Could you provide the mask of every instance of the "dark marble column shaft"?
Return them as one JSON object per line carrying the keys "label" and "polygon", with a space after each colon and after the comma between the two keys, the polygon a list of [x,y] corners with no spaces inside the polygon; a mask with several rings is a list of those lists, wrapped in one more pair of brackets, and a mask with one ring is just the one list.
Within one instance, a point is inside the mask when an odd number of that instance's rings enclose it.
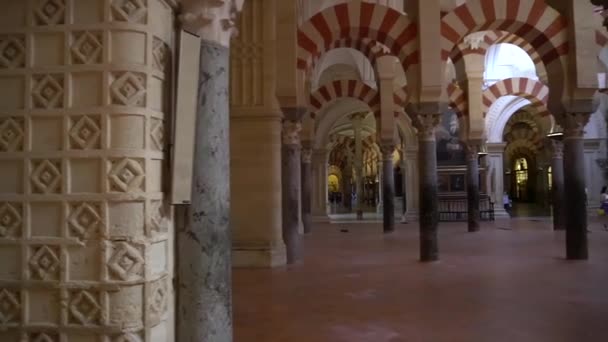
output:
{"label": "dark marble column shaft", "polygon": [[229,223],[230,212],[229,115],[228,83],[229,77],[229,48],[203,41],[201,45],[199,90],[198,88],[198,109],[195,132],[195,147],[191,202],[189,210],[189,223],[181,230],[177,232],[177,259],[178,285],[176,290],[178,295],[177,326],[180,341],[189,342],[207,341],[212,342],[232,342],[231,263],[231,235]]}
{"label": "dark marble column shaft", "polygon": [[312,222],[312,215],[311,211],[312,203],[312,167],[311,163],[312,157],[312,151],[309,147],[301,150],[301,202],[302,200],[301,208],[304,233],[307,234],[311,232]]}
{"label": "dark marble column shaft", "polygon": [[383,229],[384,233],[389,233],[394,231],[395,227],[395,208],[394,199],[395,193],[394,178],[393,159],[394,145],[386,145],[382,147],[382,184],[383,220]]}
{"label": "dark marble column shaft", "polygon": [[565,195],[564,172],[563,146],[563,142],[559,141],[552,141],[553,146],[552,167],[551,173],[552,181],[552,190],[551,188],[553,207],[553,226],[554,230],[565,230]]}
{"label": "dark marble column shaft", "polygon": [[440,114],[423,114],[418,116],[422,123],[418,130],[419,138],[419,163],[420,173],[419,177],[420,181],[419,186],[419,205],[420,211],[419,215],[420,235],[420,261],[427,262],[439,260],[438,235],[438,197],[437,168],[435,128],[439,122]]}
{"label": "dark marble column shaft", "polygon": [[584,260],[588,258],[587,227],[587,215],[585,185],[585,172],[584,145],[582,125],[580,129],[576,127],[569,129],[565,126],[564,147],[564,190],[568,197],[567,205],[565,205],[566,225],[566,251],[567,259],[576,260]]}
{"label": "dark marble column shaft", "polygon": [[286,246],[287,263],[290,264],[297,262],[300,256],[301,238],[298,229],[299,222],[298,218],[299,202],[299,190],[301,173],[300,170],[300,148],[299,133],[302,125],[298,122],[286,120],[283,123],[282,169],[282,224],[283,239]]}
{"label": "dark marble column shaft", "polygon": [[475,232],[480,230],[480,208],[479,203],[480,199],[479,190],[479,173],[478,150],[478,145],[474,144],[469,144],[467,147],[467,204],[468,226],[468,232]]}

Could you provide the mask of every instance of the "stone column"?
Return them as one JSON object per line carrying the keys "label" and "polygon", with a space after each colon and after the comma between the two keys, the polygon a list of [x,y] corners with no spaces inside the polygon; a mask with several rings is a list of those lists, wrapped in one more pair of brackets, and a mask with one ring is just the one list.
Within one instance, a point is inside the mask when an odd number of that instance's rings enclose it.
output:
{"label": "stone column", "polygon": [[[201,341],[228,342],[233,340],[232,317],[232,304],[231,261],[232,247],[230,223],[230,155],[229,126],[230,104],[229,100],[230,40],[233,33],[233,18],[237,4],[233,1],[225,2],[218,11],[217,6],[204,1],[182,1],[182,18],[186,30],[198,34],[201,38],[198,99],[198,110],[195,128],[195,146],[191,201],[187,227],[177,233],[178,283],[178,317],[177,322],[178,340],[188,342]],[[203,11],[213,11],[206,21],[200,21],[197,14]]]}
{"label": "stone column", "polygon": [[479,183],[478,144],[474,143],[469,143],[467,146],[466,156],[467,154],[467,204],[468,226],[468,232],[474,232],[479,231],[480,227],[480,206]]}
{"label": "stone column", "polygon": [[378,191],[379,195],[378,200],[377,211],[378,213],[383,212],[384,204],[383,192],[384,177],[385,177],[383,168],[383,164],[382,160],[380,160],[377,166],[378,170],[378,180],[379,186]]}
{"label": "stone column", "polygon": [[172,120],[170,108],[172,79],[170,57],[174,52],[175,3],[136,2],[134,7],[115,1],[91,0],[86,1],[2,1],[4,10],[0,12],[0,328],[0,341],[38,341],[42,342],[81,341],[173,341],[175,316],[172,280],[175,224],[164,186],[168,181],[168,143],[173,135],[166,125]]}
{"label": "stone column", "polygon": [[417,221],[419,218],[419,169],[418,165],[419,157],[419,152],[416,150],[407,150],[405,155],[406,155],[405,161],[407,178],[405,179],[406,185],[405,187],[407,192],[406,194],[407,198],[406,209],[406,220],[411,221]]}
{"label": "stone column", "polygon": [[328,151],[325,149],[313,149],[311,166],[312,166],[313,177],[312,212],[312,218],[313,222],[322,223],[326,223],[330,222],[327,210],[327,169]]}
{"label": "stone column", "polygon": [[494,203],[495,218],[506,218],[510,216],[504,209],[503,202],[504,182],[504,170],[503,166],[504,160],[503,156],[506,144],[502,143],[488,143],[487,145],[488,154],[486,157],[488,164],[488,180],[489,196],[491,196]]}
{"label": "stone column", "polygon": [[438,242],[438,200],[437,177],[436,143],[435,134],[435,128],[439,124],[440,114],[418,114],[419,124],[418,132],[419,144],[419,167],[420,171],[419,175],[420,179],[419,185],[420,225],[420,259],[424,262],[435,261],[439,259]]}
{"label": "stone column", "polygon": [[343,171],[343,203],[344,207],[348,212],[352,211],[352,185],[351,181],[352,177],[352,166],[348,162]]}
{"label": "stone column", "polygon": [[394,149],[394,145],[386,144],[381,146],[382,156],[382,181],[381,186],[382,190],[383,212],[383,229],[384,233],[389,233],[394,231],[395,225],[395,206],[394,201],[395,197],[394,184],[393,155]]}
{"label": "stone column", "polygon": [[364,188],[363,165],[362,134],[361,136],[363,115],[359,114],[354,115],[352,119],[355,132],[355,158],[354,158],[356,182],[356,194],[357,198],[356,203],[356,207],[357,219],[361,220],[363,217],[363,208],[364,200],[363,196]]}
{"label": "stone column", "polygon": [[586,260],[588,256],[587,233],[587,219],[585,185],[584,137],[584,128],[589,119],[590,115],[586,113],[567,113],[564,118],[564,190],[568,197],[568,205],[565,206],[566,242],[566,254],[568,259],[575,260]]}
{"label": "stone column", "polygon": [[300,235],[298,231],[299,219],[298,220],[299,198],[299,192],[301,172],[300,167],[301,160],[300,159],[300,137],[301,125],[298,121],[284,120],[282,134],[283,138],[282,159],[282,193],[283,239],[286,246],[287,264],[293,264],[298,260],[300,255]]}
{"label": "stone column", "polygon": [[312,220],[311,205],[312,207],[312,169],[311,165],[312,159],[312,150],[309,146],[301,150],[301,200],[302,218],[304,229],[304,233],[307,234],[311,232]]}

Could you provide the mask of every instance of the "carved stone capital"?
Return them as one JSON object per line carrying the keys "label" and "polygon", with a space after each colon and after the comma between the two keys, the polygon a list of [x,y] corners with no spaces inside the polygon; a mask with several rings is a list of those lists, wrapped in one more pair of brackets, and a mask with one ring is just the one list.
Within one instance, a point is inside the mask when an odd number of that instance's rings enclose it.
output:
{"label": "carved stone capital", "polygon": [[551,142],[552,154],[552,158],[557,159],[563,159],[563,152],[564,146],[562,141],[556,140],[552,140]]}
{"label": "carved stone capital", "polygon": [[301,157],[302,163],[309,164],[312,162],[312,149],[310,148],[303,148],[301,151]]}
{"label": "carved stone capital", "polygon": [[382,160],[384,161],[391,160],[391,162],[393,158],[393,154],[395,149],[395,145],[393,144],[382,144],[380,147],[382,155]]}
{"label": "carved stone capital", "polygon": [[181,14],[179,18],[185,30],[198,35],[204,40],[214,42],[226,47],[230,47],[230,40],[233,35],[237,34],[236,23],[237,14],[242,10],[244,0],[180,0],[181,8]]}
{"label": "carved stone capital", "polygon": [[563,119],[564,138],[582,138],[584,135],[584,129],[586,125],[589,121],[591,113],[565,113]]}
{"label": "carved stone capital", "polygon": [[431,141],[435,141],[435,131],[440,122],[441,114],[439,113],[434,113],[430,114],[417,114],[417,126],[419,138],[420,140]]}
{"label": "carved stone capital", "polygon": [[478,153],[480,148],[480,144],[475,142],[468,142],[465,149],[466,157],[468,161],[477,160],[479,156]]}
{"label": "carved stone capital", "polygon": [[284,120],[282,125],[282,140],[284,145],[300,145],[300,133],[302,129],[301,123],[296,121]]}

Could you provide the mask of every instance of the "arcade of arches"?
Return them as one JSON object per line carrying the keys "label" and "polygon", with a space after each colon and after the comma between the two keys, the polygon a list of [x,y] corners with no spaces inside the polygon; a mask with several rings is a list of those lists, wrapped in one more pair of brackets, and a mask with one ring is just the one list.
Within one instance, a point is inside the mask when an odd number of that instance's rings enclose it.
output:
{"label": "arcade of arches", "polygon": [[[282,319],[307,320],[295,306],[309,307],[316,295],[330,302],[338,297],[299,285],[343,273],[349,285],[358,277],[387,281],[341,260],[336,267],[314,266],[325,252],[365,265],[406,250],[414,265],[390,262],[395,278],[442,291],[442,298],[458,298],[459,294],[425,277],[436,267],[465,266],[474,253],[501,253],[517,239],[525,239],[511,255],[525,261],[536,245],[554,249],[557,256],[583,262],[560,265],[562,287],[576,287],[573,279],[594,277],[594,255],[607,260],[608,240],[588,232],[597,215],[608,164],[606,115],[608,111],[608,34],[601,21],[608,15],[598,1],[556,0],[3,0],[0,22],[0,341],[43,342],[208,342],[249,341],[300,341],[284,330],[290,327],[305,341],[454,341],[447,336],[427,338],[419,320],[397,333],[382,335],[341,327],[332,316],[311,326],[286,324]],[[487,326],[482,335],[466,335],[465,341],[499,341],[499,330]],[[531,331],[533,341],[604,341],[607,336],[560,340]],[[406,310],[433,318],[424,300],[413,300],[403,293],[412,307]],[[584,311],[595,292],[589,290],[577,309]],[[352,296],[352,301],[375,298],[374,291]],[[329,283],[318,283],[328,291],[343,292]],[[501,270],[484,265],[478,268],[497,275]],[[544,255],[540,266],[559,262]],[[276,314],[263,322],[265,307]],[[439,278],[449,283],[453,268]],[[498,230],[505,224],[515,235]],[[431,263],[441,258],[455,264]],[[336,335],[323,335],[326,328]]]}

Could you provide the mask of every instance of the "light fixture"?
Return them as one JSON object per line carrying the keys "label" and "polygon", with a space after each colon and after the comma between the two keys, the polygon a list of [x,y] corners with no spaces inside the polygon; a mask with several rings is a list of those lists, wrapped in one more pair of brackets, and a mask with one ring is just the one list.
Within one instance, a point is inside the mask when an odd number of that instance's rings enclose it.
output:
{"label": "light fixture", "polygon": [[547,135],[547,138],[554,140],[561,141],[563,139],[564,133],[562,132],[552,132]]}

